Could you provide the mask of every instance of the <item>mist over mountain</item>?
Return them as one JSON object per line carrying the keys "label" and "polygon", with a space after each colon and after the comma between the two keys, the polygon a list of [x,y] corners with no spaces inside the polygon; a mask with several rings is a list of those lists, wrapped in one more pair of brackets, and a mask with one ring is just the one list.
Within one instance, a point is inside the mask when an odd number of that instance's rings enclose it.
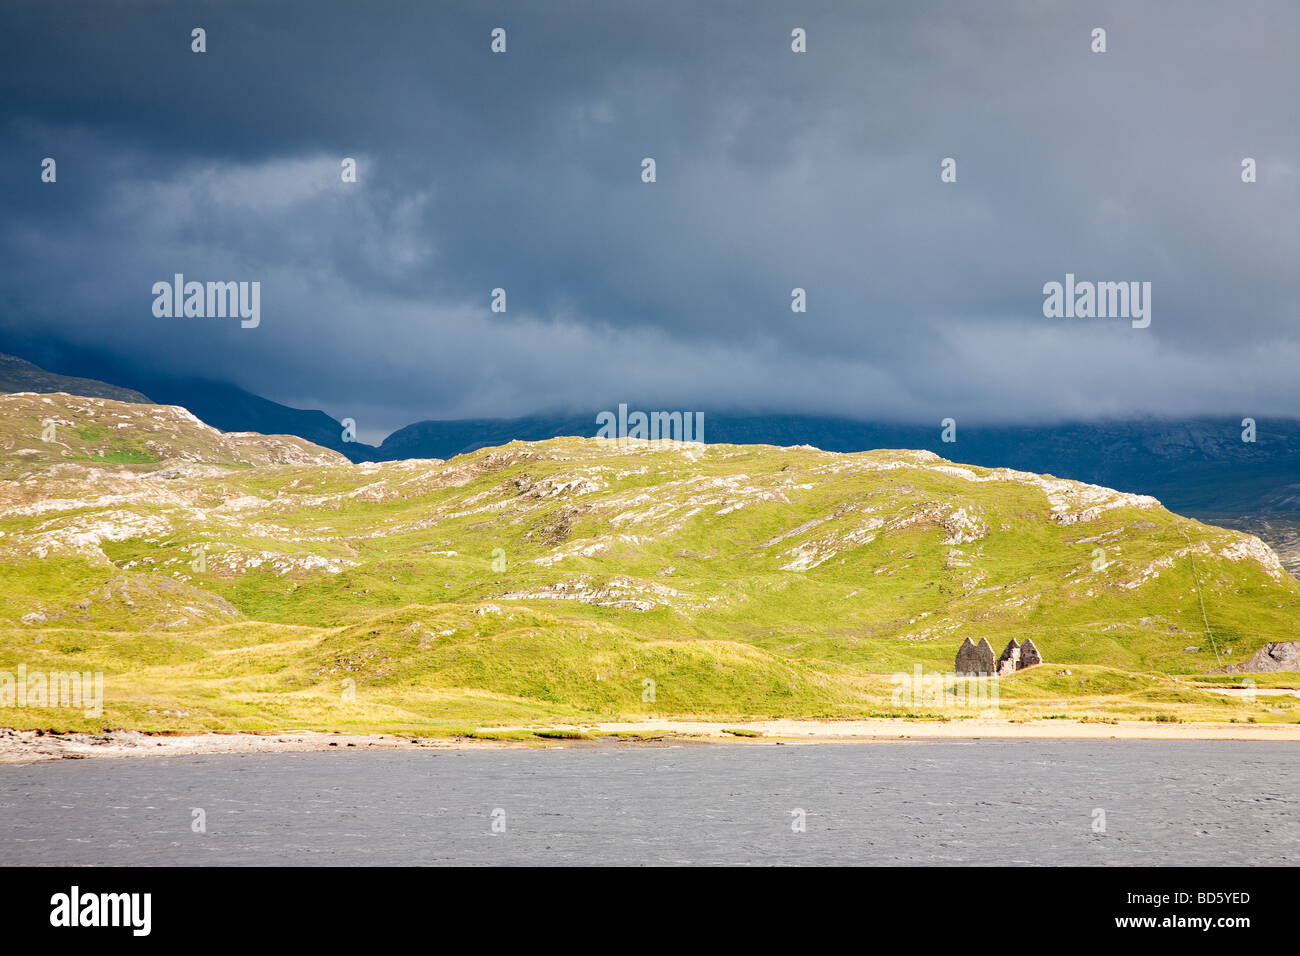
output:
{"label": "mist over mountain", "polygon": [[12,355],[0,354],[0,392],[9,393],[29,391],[39,393],[62,392],[81,396],[107,398],[122,401],[147,403],[151,400],[140,392],[92,379],[61,375],[47,371],[30,362]]}
{"label": "mist over mountain", "polygon": [[343,441],[344,425],[321,410],[296,409],[270,400],[228,383],[199,379],[160,379],[147,381],[151,396],[159,403],[185,407],[204,422],[223,431],[247,431],[270,435],[294,435],[343,454],[355,461],[374,460],[374,449],[369,444]]}
{"label": "mist over mountain", "polygon": [[[1039,425],[956,425],[956,441],[944,442],[941,426],[879,423],[824,416],[788,415],[705,414],[705,440],[710,443],[808,445],[827,451],[851,452],[883,448],[925,449],[991,467],[1002,466],[1072,478],[1152,495],[1157,487],[1186,506],[1211,507],[1242,499],[1216,485],[1216,480],[1253,481],[1252,504],[1286,510],[1300,508],[1300,497],[1276,485],[1300,478],[1300,420],[1258,422],[1255,442],[1243,442],[1240,419],[1208,418],[1177,420],[1143,419]],[[590,437],[596,433],[595,417],[570,414],[521,418],[419,422],[393,432],[377,449],[379,460],[420,457],[445,458],[513,440],[537,440],[568,435]]]}
{"label": "mist over mountain", "polygon": [[[1030,425],[955,425],[954,441],[944,441],[940,424],[903,424],[860,421],[841,417],[784,414],[750,415],[705,412],[706,443],[806,445],[833,452],[856,452],[883,448],[921,449],[987,467],[1006,467],[1088,482],[1157,498],[1172,510],[1229,524],[1260,533],[1276,547],[1280,543],[1252,519],[1260,515],[1279,516],[1285,525],[1300,512],[1300,419],[1262,420],[1256,423],[1254,441],[1244,441],[1241,418],[1139,419]],[[517,418],[418,421],[392,432],[378,446],[343,440],[344,424],[322,411],[291,408],[228,383],[193,379],[175,379],[121,368],[109,370],[159,403],[183,406],[209,425],[224,431],[293,435],[338,452],[356,462],[428,458],[445,459],[518,440],[539,441],[563,436],[590,437],[597,434],[596,412],[541,414]],[[61,391],[103,397],[139,393],[107,383],[52,374],[14,357],[0,357],[0,368],[28,368],[25,388],[3,386],[4,391]],[[69,367],[88,372],[95,365],[72,362]]]}
{"label": "mist over mountain", "polygon": [[[1062,867],[1059,880],[1006,875],[1018,939],[1179,928],[1237,942],[1277,921],[1284,885],[1263,869],[1300,858],[1300,0],[1036,0],[916,2],[352,0],[0,0],[0,863],[17,877],[6,929],[102,928],[105,936],[249,935],[245,911],[261,880],[279,911],[277,865],[365,866],[358,897],[342,872],[296,888],[308,914],[278,919],[281,936],[423,921],[383,866],[860,866],[899,871],[884,908],[899,923],[971,890],[934,883],[938,867]],[[1255,869],[1218,881],[1160,867]]]}
{"label": "mist over mountain", "polygon": [[343,441],[344,424],[320,410],[295,408],[257,395],[229,382],[170,376],[132,363],[107,361],[102,355],[45,344],[27,344],[27,352],[34,361],[0,353],[0,392],[66,392],[74,395],[182,406],[210,426],[229,432],[255,432],[267,435],[293,435],[341,453],[355,461],[375,460],[376,450],[367,443]]}
{"label": "mist over mountain", "polygon": [[[1255,442],[1243,441],[1241,419],[1205,418],[1178,420],[1140,419],[1030,426],[994,425],[964,427],[958,422],[955,442],[943,442],[940,426],[876,423],[829,417],[792,415],[706,415],[705,440],[710,443],[808,445],[827,451],[854,452],[884,448],[921,449],[974,464],[1054,475],[1156,497],[1173,510],[1258,533],[1283,551],[1290,567],[1292,550],[1259,518],[1265,514],[1289,529],[1292,516],[1300,515],[1300,421],[1293,419],[1257,422]],[[397,430],[378,447],[377,460],[424,457],[445,458],[513,440],[540,440],[562,436],[596,435],[595,416],[559,415],[505,420],[425,421]]]}

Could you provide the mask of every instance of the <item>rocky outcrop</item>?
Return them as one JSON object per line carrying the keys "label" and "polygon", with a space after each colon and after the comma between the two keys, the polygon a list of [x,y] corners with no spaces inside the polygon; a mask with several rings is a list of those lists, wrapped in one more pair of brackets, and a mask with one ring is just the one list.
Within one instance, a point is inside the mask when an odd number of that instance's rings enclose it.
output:
{"label": "rocky outcrop", "polygon": [[1300,641],[1267,643],[1262,647],[1243,664],[1226,667],[1225,672],[1240,673],[1300,672]]}
{"label": "rocky outcrop", "polygon": [[[0,625],[118,629],[125,620],[200,628],[220,625],[231,612],[153,581],[129,606],[91,593],[115,576],[155,575],[237,599],[240,609],[284,607],[313,616],[315,596],[367,606],[498,600],[540,606],[557,615],[580,614],[575,603],[640,613],[647,639],[665,639],[680,628],[739,643],[778,641],[791,654],[817,656],[823,643],[796,635],[823,630],[825,617],[865,648],[930,654],[972,635],[957,664],[964,674],[996,676],[997,650],[974,640],[973,633],[1044,634],[1069,624],[1054,608],[1103,607],[1098,629],[1117,632],[1116,662],[1160,655],[1141,644],[1144,618],[1198,631],[1200,609],[1169,590],[1169,568],[1188,574],[1192,557],[1217,618],[1244,622],[1258,642],[1294,640],[1300,595],[1254,538],[1137,505],[1115,493],[1046,477],[946,463],[930,452],[889,449],[845,455],[811,449],[679,443],[614,445],[577,437],[477,451],[454,462],[414,461],[360,464],[296,438],[216,431],[182,408],[64,395],[0,394],[0,564],[9,569]],[[1038,662],[1039,655],[1018,638],[1000,670],[1009,674]],[[1034,558],[1050,542],[1051,553],[1076,555],[1065,569]],[[1085,560],[1098,543],[1111,555],[1105,575]],[[1118,504],[1065,527],[1053,515],[1086,513],[1113,500]],[[1091,644],[1085,653],[1109,661],[1112,649]]]}

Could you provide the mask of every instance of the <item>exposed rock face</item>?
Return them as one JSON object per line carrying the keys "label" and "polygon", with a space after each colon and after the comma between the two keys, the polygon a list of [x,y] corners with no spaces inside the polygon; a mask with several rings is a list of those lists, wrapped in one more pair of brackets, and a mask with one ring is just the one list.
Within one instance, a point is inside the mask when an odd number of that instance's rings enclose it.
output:
{"label": "exposed rock face", "polygon": [[1038,665],[1042,663],[1042,657],[1032,640],[1027,638],[1020,648],[1019,661],[1019,668],[1021,669]]}
{"label": "exposed rock face", "polygon": [[341,454],[293,436],[249,433],[223,433],[205,424],[183,407],[145,404],[66,394],[0,393],[0,481],[38,468],[51,479],[88,475],[93,470],[98,478],[104,467],[122,461],[142,475],[146,466],[157,464],[160,477],[170,479],[184,475],[176,469],[196,465],[271,467],[279,465],[344,466],[349,461]]}
{"label": "exposed rock face", "polygon": [[[1201,628],[1200,607],[1167,592],[1168,568],[1186,574],[1193,550],[1199,580],[1213,582],[1215,615],[1246,622],[1259,643],[1296,640],[1300,584],[1273,578],[1269,553],[1236,532],[1184,520],[1108,491],[1040,476],[951,464],[929,452],[888,449],[844,455],[811,449],[564,439],[481,450],[454,462],[414,461],[360,464],[297,438],[216,431],[182,408],[67,395],[0,394],[0,564],[9,572],[0,602],[0,628],[77,627],[114,631],[132,625],[205,629],[236,619],[230,607],[202,596],[238,595],[239,611],[276,607],[278,619],[319,620],[319,598],[379,614],[395,603],[524,602],[555,617],[536,627],[580,627],[576,603],[643,611],[645,637],[667,640],[682,624],[747,656],[756,632],[745,621],[821,608],[846,574],[857,586],[827,607],[873,649],[942,648],[972,633],[1049,633],[1066,622],[1042,617],[1038,608],[1081,608],[1139,657],[1149,653],[1133,635],[1157,617],[1188,636]],[[1064,575],[1026,553],[1021,533],[1052,542],[1052,554],[1094,540],[1134,558],[1107,576],[1081,566]],[[998,652],[972,639],[958,663],[964,674],[994,676]],[[1054,516],[1090,513],[1110,496],[1122,503],[1064,525]],[[1294,613],[1250,617],[1255,608],[1290,608]],[[820,641],[789,645],[816,658]],[[325,576],[367,566],[366,570],[329,584]],[[159,577],[190,585],[196,592],[163,586]],[[113,596],[96,593],[119,575]],[[1020,668],[1035,660],[1021,644]]]}
{"label": "exposed rock face", "polygon": [[986,639],[982,639],[977,646],[967,637],[959,649],[956,657],[955,668],[957,674],[968,674],[989,675],[995,673],[995,664],[993,648]]}
{"label": "exposed rock face", "polygon": [[1021,648],[1018,642],[1013,638],[1008,644],[998,659],[997,672],[999,676],[1011,673],[1020,668]]}
{"label": "exposed rock face", "polygon": [[1266,644],[1239,667],[1226,669],[1235,672],[1256,673],[1300,671],[1300,640],[1290,642],[1278,642]]}

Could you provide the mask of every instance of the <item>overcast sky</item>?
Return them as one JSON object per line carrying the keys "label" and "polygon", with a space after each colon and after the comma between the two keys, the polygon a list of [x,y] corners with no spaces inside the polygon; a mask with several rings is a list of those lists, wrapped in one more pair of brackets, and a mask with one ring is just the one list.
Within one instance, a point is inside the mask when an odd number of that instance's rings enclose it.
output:
{"label": "overcast sky", "polygon": [[[357,419],[365,439],[419,419],[616,408],[829,412],[867,419],[1007,421],[1159,414],[1296,415],[1300,408],[1300,5],[1291,0],[1223,2],[753,3],[592,2],[103,4],[5,2],[0,8],[0,329],[8,343],[67,344],[167,372],[224,379],[278,401]],[[1043,285],[1069,272],[1084,280],[1152,282],[1152,323],[1043,317]],[[261,282],[261,323],[153,316],[151,286],[180,272],[188,279]],[[507,29],[507,53],[490,52],[491,29]],[[341,182],[342,158],[357,159],[359,182]],[[1092,28],[1106,28],[1107,53],[1090,52]],[[206,29],[207,53],[191,53],[191,28]],[[807,313],[790,311],[792,288],[807,289]],[[944,157],[957,159],[957,183],[939,181]],[[1257,160],[1258,183],[1241,182],[1242,158]],[[45,156],[57,159],[57,183],[39,181]],[[507,313],[489,311],[493,288],[507,290]],[[807,53],[791,52],[793,28],[807,29]],[[656,159],[657,183],[641,182],[642,158]]]}

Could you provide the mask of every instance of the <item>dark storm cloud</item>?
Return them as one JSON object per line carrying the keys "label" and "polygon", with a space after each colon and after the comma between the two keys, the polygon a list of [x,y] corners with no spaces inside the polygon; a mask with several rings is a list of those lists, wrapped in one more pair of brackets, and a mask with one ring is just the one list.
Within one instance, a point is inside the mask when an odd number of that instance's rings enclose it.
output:
{"label": "dark storm cloud", "polygon": [[[1295,414],[1297,405],[1300,123],[1293,43],[1300,11],[1293,3],[1211,4],[920,3],[875,10],[860,4],[613,4],[6,4],[0,34],[0,166],[7,212],[0,226],[0,319],[11,336],[47,337],[168,371],[227,379],[270,397],[359,419],[368,438],[417,418],[644,405],[832,412],[863,417],[1021,419],[1149,413]],[[260,280],[263,323],[253,331],[219,319],[155,319],[149,287],[178,271],[195,280]],[[1070,271],[1082,279],[1151,281],[1153,324],[1043,318],[1041,287]],[[42,156],[59,160],[57,185],[37,181]],[[340,183],[341,157],[357,157],[361,182]],[[1107,28],[1109,53],[1088,52],[1092,27]],[[508,29],[509,53],[490,54],[489,31]],[[939,160],[957,158],[958,183],[939,183]],[[808,29],[809,53],[790,53],[792,27]],[[1259,183],[1240,182],[1241,157],[1259,161]],[[789,311],[792,287],[808,289],[808,314]],[[191,27],[207,29],[208,53],[189,52]],[[489,292],[507,289],[509,313],[488,312]],[[641,157],[657,159],[658,183],[640,183]]]}

